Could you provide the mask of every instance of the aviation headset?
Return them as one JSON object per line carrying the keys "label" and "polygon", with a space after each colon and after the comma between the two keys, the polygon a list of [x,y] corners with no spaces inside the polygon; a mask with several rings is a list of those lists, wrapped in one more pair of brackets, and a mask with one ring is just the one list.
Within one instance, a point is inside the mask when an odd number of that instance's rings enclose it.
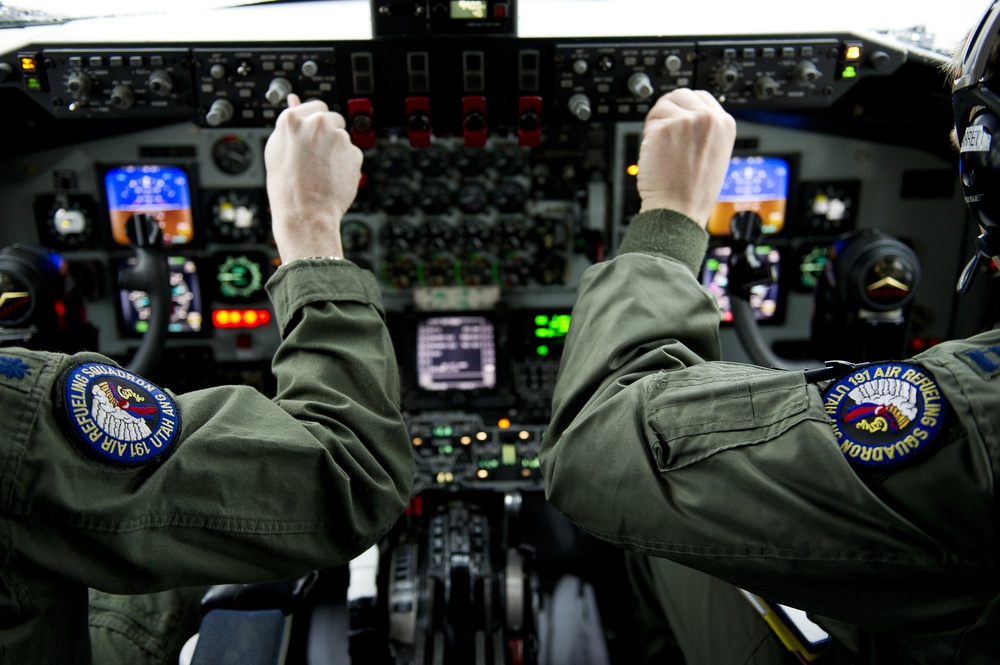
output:
{"label": "aviation headset", "polygon": [[966,202],[983,231],[976,240],[976,252],[966,267],[958,283],[957,290],[960,294],[967,292],[981,265],[992,257],[1000,255],[1000,96],[997,91],[1000,87],[1000,63],[991,63],[990,58],[1000,36],[1000,0],[994,0],[983,15],[976,29],[970,35],[964,51],[960,70],[953,83],[952,91],[956,133],[960,140],[960,176]]}

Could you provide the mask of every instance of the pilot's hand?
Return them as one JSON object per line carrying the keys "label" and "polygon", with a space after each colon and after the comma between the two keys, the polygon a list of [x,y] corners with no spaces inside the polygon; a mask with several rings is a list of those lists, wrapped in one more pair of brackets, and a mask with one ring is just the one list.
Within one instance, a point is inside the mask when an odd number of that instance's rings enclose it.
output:
{"label": "pilot's hand", "polygon": [[705,228],[724,180],[735,140],[736,122],[709,92],[677,89],[661,97],[647,115],[639,155],[637,186],[642,203],[640,210],[668,209],[683,213]]}
{"label": "pilot's hand", "polygon": [[280,114],[265,149],[268,194],[272,215],[272,229],[279,253],[284,264],[299,258],[322,256],[343,257],[339,223],[356,196],[361,176],[362,153],[352,142],[345,128],[345,119],[338,113],[330,111],[325,103],[317,100],[301,103],[296,95],[288,95],[289,107]]}

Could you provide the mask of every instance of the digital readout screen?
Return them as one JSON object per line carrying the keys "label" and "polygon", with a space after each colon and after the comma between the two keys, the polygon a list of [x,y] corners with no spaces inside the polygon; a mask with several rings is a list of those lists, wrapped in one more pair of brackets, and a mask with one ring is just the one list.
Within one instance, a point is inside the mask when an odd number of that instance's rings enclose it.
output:
{"label": "digital readout screen", "polygon": [[194,234],[189,177],[183,169],[173,166],[151,165],[126,165],[109,168],[105,173],[104,179],[108,209],[113,237],[118,244],[128,246],[130,241],[125,228],[130,218],[139,215],[144,215],[154,218],[162,230],[162,241],[165,246],[188,244],[192,241]]}
{"label": "digital readout screen", "polygon": [[[732,251],[730,247],[716,247],[709,250],[702,275],[702,284],[710,290],[716,298],[724,322],[732,322],[734,316],[730,305],[729,284],[729,261]],[[780,291],[779,281],[752,286],[749,300],[755,319],[759,322],[769,322],[779,317]],[[774,248],[757,245],[755,254],[760,263],[770,265],[775,278],[779,278],[780,262],[780,251]]]}
{"label": "digital readout screen", "polygon": [[450,19],[462,19],[466,20],[483,19],[487,17],[488,7],[486,0],[451,0],[450,5]]}
{"label": "digital readout screen", "polygon": [[489,319],[481,316],[443,316],[427,318],[417,323],[416,338],[416,356],[418,384],[422,390],[432,391],[492,389],[496,386],[497,376],[495,326]]}
{"label": "digital readout screen", "polygon": [[[198,333],[202,331],[203,321],[202,297],[196,264],[192,260],[181,257],[168,257],[169,266],[171,309],[167,332],[173,334],[183,334]],[[142,334],[148,330],[151,316],[150,297],[146,291],[138,290],[120,289],[120,297],[121,314],[124,329],[129,332]],[[125,266],[135,265],[135,258],[125,260]]]}
{"label": "digital readout screen", "polygon": [[762,220],[764,233],[778,233],[784,228],[787,208],[790,176],[790,165],[786,159],[773,156],[753,156],[749,157],[733,157],[717,201],[710,216],[707,229],[714,236],[730,236],[730,220],[739,212],[750,211],[758,213]]}

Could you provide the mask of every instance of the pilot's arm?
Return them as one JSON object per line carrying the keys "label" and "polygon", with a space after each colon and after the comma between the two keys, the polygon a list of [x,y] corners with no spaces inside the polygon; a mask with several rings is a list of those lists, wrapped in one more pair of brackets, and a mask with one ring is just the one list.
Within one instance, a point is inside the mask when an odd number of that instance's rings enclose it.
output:
{"label": "pilot's arm", "polygon": [[[827,399],[799,373],[720,361],[719,312],[712,296],[696,279],[709,240],[704,228],[723,179],[735,134],[733,120],[708,93],[679,90],[659,100],[648,116],[640,152],[638,184],[643,209],[631,223],[616,258],[589,268],[582,279],[553,399],[553,417],[542,444],[541,461],[548,500],[573,521],[596,536],[640,553],[668,558],[783,603],[877,629],[906,626],[937,615],[982,607],[992,592],[978,588],[974,576],[995,564],[996,527],[991,510],[994,474],[980,429],[988,430],[991,410],[970,408],[965,397],[978,383],[965,362],[944,370],[934,358],[922,362],[910,377],[926,399],[916,417],[927,423],[912,441],[879,449],[880,467],[864,467],[859,452],[836,437]],[[965,410],[966,425],[953,427],[939,407]],[[876,404],[870,412],[851,411],[856,424],[875,421]],[[901,588],[921,588],[900,603]]]}
{"label": "pilot's arm", "polygon": [[283,339],[272,364],[279,392],[273,401],[249,387],[227,386],[176,396],[94,354],[63,355],[11,350],[0,352],[0,412],[6,415],[0,457],[0,588],[0,644],[7,662],[87,662],[87,586],[114,593],[143,593],[180,586],[273,580],[343,563],[367,549],[391,528],[408,502],[414,469],[407,433],[399,409],[399,378],[377,286],[371,274],[340,258],[339,221],[356,193],[362,156],[344,131],[344,120],[319,101],[300,105],[292,98],[267,146],[268,182],[278,248],[285,263],[267,284]]}

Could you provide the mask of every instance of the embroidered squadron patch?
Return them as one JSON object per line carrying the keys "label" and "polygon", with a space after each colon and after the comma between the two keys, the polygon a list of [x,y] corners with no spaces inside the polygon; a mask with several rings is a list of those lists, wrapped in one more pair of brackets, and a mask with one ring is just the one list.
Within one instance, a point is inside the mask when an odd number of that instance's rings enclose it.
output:
{"label": "embroidered squadron patch", "polygon": [[824,394],[826,412],[832,419],[831,425],[844,455],[849,462],[865,466],[882,467],[898,464],[927,448],[941,431],[947,411],[947,404],[933,376],[922,368],[906,363],[884,363],[862,367],[831,385]]}
{"label": "embroidered squadron patch", "polygon": [[158,387],[126,370],[103,363],[83,363],[70,368],[61,379],[60,395],[68,425],[85,452],[104,462],[120,466],[137,466],[162,458],[173,449],[180,435],[180,414],[173,399]]}

